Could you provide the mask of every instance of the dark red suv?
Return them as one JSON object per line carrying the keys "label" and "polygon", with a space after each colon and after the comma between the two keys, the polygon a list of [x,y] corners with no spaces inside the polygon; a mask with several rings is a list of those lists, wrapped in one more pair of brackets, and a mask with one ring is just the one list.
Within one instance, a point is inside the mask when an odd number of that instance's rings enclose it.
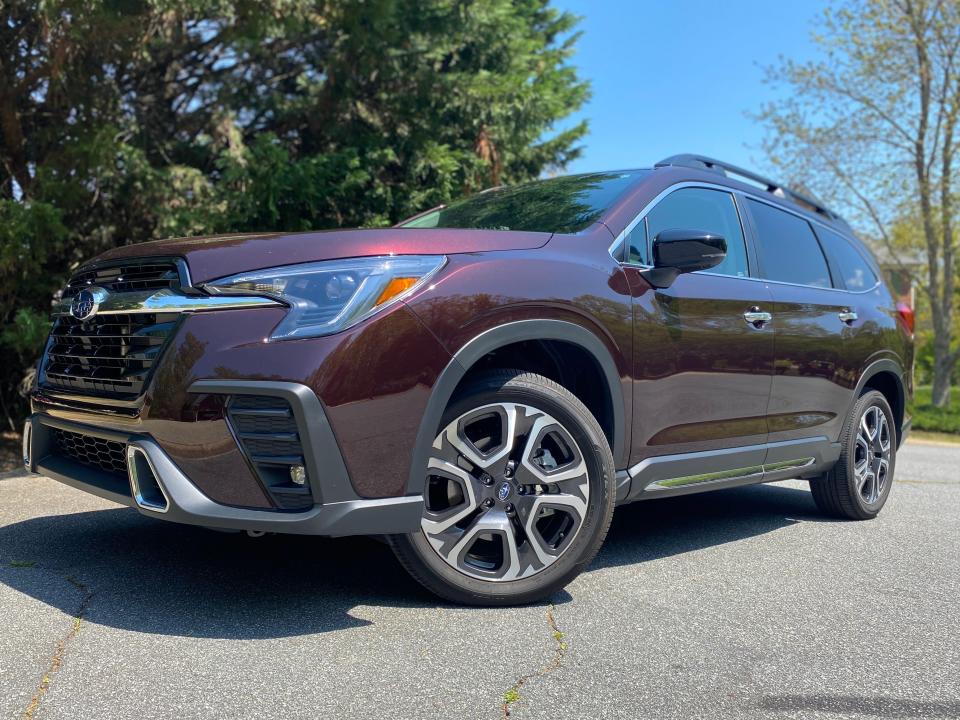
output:
{"label": "dark red suv", "polygon": [[63,292],[41,366],[23,439],[27,468],[165,520],[225,529],[325,535],[385,534],[403,565],[430,590],[455,601],[484,604],[526,603],[553,593],[587,567],[603,540],[616,504],[796,477],[809,479],[817,506],[831,515],[865,520],[878,514],[891,489],[897,448],[909,429],[904,409],[912,387],[912,313],[892,299],[876,263],[844,222],[822,204],[740,169],[698,155],[669,158],[651,169],[563,177],[489,191],[427,212],[390,229],[187,238],[116,248],[79,269]]}

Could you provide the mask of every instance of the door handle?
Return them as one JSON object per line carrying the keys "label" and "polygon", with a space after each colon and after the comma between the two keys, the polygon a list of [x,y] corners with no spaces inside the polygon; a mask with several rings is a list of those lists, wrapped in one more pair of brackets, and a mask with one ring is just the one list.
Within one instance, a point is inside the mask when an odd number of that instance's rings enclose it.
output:
{"label": "door handle", "polygon": [[761,328],[766,324],[772,321],[772,313],[761,311],[759,307],[755,306],[743,313],[744,320],[749,324],[756,328]]}
{"label": "door handle", "polygon": [[844,323],[849,325],[858,319],[858,313],[854,310],[850,309],[846,309],[838,313],[838,318]]}

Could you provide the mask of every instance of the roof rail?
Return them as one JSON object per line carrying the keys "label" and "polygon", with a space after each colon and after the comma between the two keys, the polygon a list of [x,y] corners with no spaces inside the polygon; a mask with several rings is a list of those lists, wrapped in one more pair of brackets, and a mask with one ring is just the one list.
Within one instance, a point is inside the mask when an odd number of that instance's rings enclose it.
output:
{"label": "roof rail", "polygon": [[667,158],[656,163],[655,167],[663,167],[670,166],[685,167],[713,172],[726,176],[737,176],[748,180],[765,187],[766,191],[780,198],[790,201],[831,220],[847,225],[841,216],[828,208],[820,201],[807,195],[801,194],[758,174],[728,163],[704,156],[693,154],[679,154]]}

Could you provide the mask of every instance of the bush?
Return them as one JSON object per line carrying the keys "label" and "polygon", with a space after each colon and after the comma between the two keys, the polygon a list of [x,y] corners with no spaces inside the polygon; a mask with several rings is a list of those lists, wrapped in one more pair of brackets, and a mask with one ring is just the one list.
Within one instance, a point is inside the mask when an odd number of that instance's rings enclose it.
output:
{"label": "bush", "polygon": [[916,388],[914,400],[910,409],[913,420],[912,429],[925,431],[960,434],[960,388],[956,387],[951,389],[951,400],[947,407],[943,408],[934,407],[931,403],[931,388],[926,386]]}

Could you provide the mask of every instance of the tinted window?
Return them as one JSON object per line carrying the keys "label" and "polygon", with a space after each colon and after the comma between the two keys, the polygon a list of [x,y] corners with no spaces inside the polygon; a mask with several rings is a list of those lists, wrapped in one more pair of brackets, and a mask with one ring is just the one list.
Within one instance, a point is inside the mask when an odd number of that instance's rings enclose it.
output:
{"label": "tinted window", "polygon": [[877,277],[866,260],[847,239],[831,231],[819,227],[817,232],[827,252],[833,260],[846,288],[852,291],[860,291],[872,288],[877,282]]}
{"label": "tinted window", "polygon": [[421,228],[464,228],[533,231],[556,233],[574,233],[584,229],[599,219],[620,195],[650,171],[632,171],[613,173],[596,173],[555,178],[487,191],[453,203],[447,207],[430,212],[419,218],[403,223],[400,227]]}
{"label": "tinted window", "polygon": [[675,229],[702,230],[722,236],[727,242],[727,255],[723,262],[708,272],[744,277],[749,275],[746,250],[740,221],[732,195],[726,192],[702,188],[683,188],[672,193],[659,202],[647,215],[647,231],[651,242],[662,230]]}
{"label": "tinted window", "polygon": [[759,250],[764,277],[771,280],[820,287],[831,287],[828,267],[822,251],[809,223],[797,216],[763,203],[747,199],[757,229]]}

